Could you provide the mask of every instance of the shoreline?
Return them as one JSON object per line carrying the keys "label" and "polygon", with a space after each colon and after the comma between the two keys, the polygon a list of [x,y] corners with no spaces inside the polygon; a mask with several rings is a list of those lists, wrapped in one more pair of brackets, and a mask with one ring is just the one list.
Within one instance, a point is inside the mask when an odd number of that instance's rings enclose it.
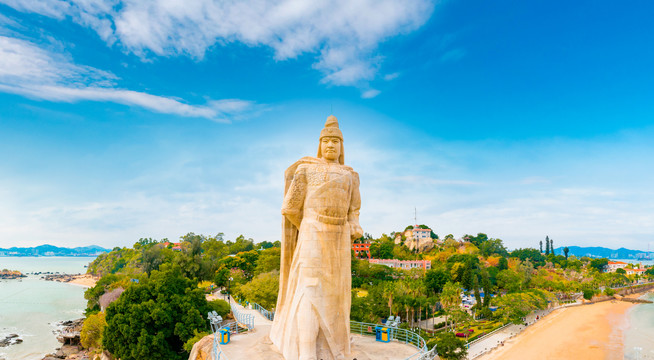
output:
{"label": "shoreline", "polygon": [[[528,354],[530,359],[575,359],[580,360],[603,359],[623,359],[625,339],[624,334],[629,328],[629,313],[636,303],[615,300],[611,300],[584,305],[557,309],[528,328],[512,339],[506,341],[504,345],[491,352],[475,358],[479,360],[521,360]],[[630,294],[627,298],[637,298],[642,296],[647,293]]]}
{"label": "shoreline", "polygon": [[68,281],[69,284],[85,287],[90,288],[90,287],[94,287],[97,282],[98,279],[93,276],[89,274],[82,274],[84,275],[80,275],[74,276],[72,280]]}

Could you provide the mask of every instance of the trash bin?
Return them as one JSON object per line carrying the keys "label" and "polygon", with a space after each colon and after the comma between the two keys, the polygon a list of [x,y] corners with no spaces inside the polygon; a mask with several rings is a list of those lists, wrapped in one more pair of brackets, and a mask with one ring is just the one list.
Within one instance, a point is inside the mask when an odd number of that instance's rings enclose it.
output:
{"label": "trash bin", "polygon": [[389,328],[380,326],[376,326],[375,330],[376,332],[376,341],[383,342],[390,342],[390,333]]}
{"label": "trash bin", "polygon": [[225,329],[221,329],[219,330],[220,336],[220,343],[221,345],[228,344],[230,341],[230,334],[229,330]]}

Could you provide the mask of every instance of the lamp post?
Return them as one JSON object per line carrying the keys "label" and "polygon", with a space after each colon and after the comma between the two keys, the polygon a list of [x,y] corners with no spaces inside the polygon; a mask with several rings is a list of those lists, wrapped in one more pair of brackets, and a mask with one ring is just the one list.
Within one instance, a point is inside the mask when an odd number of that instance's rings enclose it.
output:
{"label": "lamp post", "polygon": [[233,279],[231,276],[228,280],[228,302],[231,309],[231,282]]}

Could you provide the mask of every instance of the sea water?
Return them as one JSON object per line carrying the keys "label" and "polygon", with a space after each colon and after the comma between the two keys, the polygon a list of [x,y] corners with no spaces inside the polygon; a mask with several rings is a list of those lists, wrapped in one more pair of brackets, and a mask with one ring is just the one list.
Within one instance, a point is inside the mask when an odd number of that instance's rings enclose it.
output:
{"label": "sea water", "polygon": [[[642,359],[654,359],[654,303],[649,304],[638,304],[630,308],[627,314],[629,325],[624,334],[624,358],[629,360]],[[640,298],[643,299],[654,301],[654,293],[649,292]]]}
{"label": "sea water", "polygon": [[[13,360],[41,360],[45,354],[55,352],[56,348],[61,346],[53,332],[56,328],[56,322],[81,318],[86,305],[83,295],[86,288],[73,284],[42,280],[40,275],[29,275],[26,279],[0,280],[0,339],[4,339],[6,335],[14,333],[19,335],[23,339],[23,343],[0,348],[0,359]],[[42,272],[55,272],[72,274],[85,273],[85,267],[95,258],[91,257],[0,257],[0,269],[18,270],[23,273]]]}

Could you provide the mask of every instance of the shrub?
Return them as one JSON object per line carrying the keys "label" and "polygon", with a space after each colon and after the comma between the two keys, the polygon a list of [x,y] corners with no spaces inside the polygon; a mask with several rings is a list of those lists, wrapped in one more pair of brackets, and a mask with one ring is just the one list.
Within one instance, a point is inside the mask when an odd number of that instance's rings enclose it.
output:
{"label": "shrub", "polygon": [[222,300],[220,299],[216,299],[218,300],[209,301],[208,304],[211,309],[212,310],[217,312],[220,316],[224,318],[226,315],[230,313],[230,307],[227,301]]}
{"label": "shrub", "polygon": [[190,353],[191,352],[194,345],[204,337],[211,334],[210,332],[200,332],[196,330],[194,332],[194,336],[189,339],[184,345],[183,347],[186,351]]}
{"label": "shrub", "polygon": [[604,290],[604,294],[608,296],[613,296],[615,294],[615,290],[611,288],[607,288]]}
{"label": "shrub", "polygon": [[88,349],[92,348],[99,349],[102,347],[102,338],[104,329],[106,325],[105,314],[101,312],[88,316],[84,321],[81,331],[80,337],[82,346]]}

